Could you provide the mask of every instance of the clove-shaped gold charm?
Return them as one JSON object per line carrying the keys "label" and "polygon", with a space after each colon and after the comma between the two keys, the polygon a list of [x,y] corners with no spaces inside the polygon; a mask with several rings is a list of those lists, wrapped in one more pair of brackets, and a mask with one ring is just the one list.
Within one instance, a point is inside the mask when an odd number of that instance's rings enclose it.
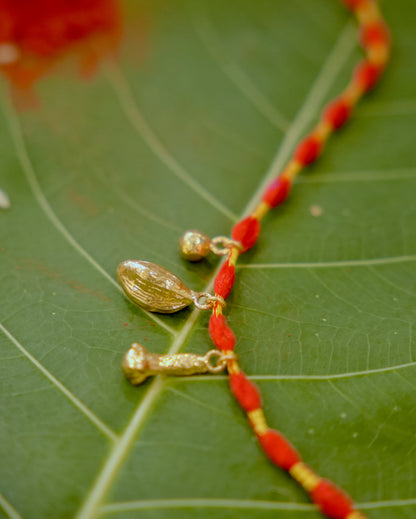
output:
{"label": "clove-shaped gold charm", "polygon": [[180,310],[188,306],[193,302],[199,309],[207,309],[211,308],[215,302],[225,303],[222,299],[207,293],[199,293],[194,291],[189,288],[175,275],[162,266],[147,261],[133,260],[126,260],[119,264],[117,271],[117,277],[126,295],[132,302],[148,311],[163,313],[172,313]]}
{"label": "clove-shaped gold charm", "polygon": [[177,375],[190,375],[206,373],[217,373],[225,369],[227,360],[236,356],[233,353],[225,354],[217,350],[210,350],[207,354],[203,356],[191,353],[182,353],[162,355],[148,352],[143,346],[138,343],[133,343],[125,355],[122,364],[122,369],[125,375],[133,385],[139,385],[147,378],[152,375],[162,374]]}

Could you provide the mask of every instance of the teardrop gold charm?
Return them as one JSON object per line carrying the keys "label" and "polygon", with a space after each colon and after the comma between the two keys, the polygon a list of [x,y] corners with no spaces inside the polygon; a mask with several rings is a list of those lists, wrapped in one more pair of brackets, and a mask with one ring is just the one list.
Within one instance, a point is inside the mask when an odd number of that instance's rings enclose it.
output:
{"label": "teardrop gold charm", "polygon": [[194,301],[198,299],[199,294],[188,288],[179,278],[163,267],[153,263],[145,261],[133,260],[126,260],[119,264],[117,271],[117,277],[126,295],[132,302],[148,311],[164,313],[172,313],[182,309],[188,306]]}

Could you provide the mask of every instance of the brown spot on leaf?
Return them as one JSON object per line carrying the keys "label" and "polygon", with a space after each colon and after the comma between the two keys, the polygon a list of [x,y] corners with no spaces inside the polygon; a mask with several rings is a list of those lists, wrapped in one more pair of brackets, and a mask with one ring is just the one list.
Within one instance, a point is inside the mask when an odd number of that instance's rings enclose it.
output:
{"label": "brown spot on leaf", "polygon": [[100,290],[89,288],[75,280],[67,280],[60,269],[52,268],[39,261],[35,261],[32,259],[24,259],[20,265],[15,266],[16,270],[21,268],[30,271],[35,271],[40,272],[47,278],[52,279],[65,284],[83,294],[90,294],[104,301],[108,302],[111,300]]}
{"label": "brown spot on leaf", "polygon": [[70,199],[73,202],[79,207],[86,216],[95,216],[100,212],[94,201],[90,198],[83,195],[71,187],[67,192]]}

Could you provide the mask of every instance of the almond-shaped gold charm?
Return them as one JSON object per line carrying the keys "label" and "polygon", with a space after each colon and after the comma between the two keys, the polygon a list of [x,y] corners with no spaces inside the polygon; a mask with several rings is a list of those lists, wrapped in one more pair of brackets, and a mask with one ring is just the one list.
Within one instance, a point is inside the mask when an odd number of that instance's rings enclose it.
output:
{"label": "almond-shaped gold charm", "polygon": [[198,299],[199,294],[190,289],[175,275],[163,267],[153,263],[145,261],[133,260],[126,260],[119,264],[117,271],[117,277],[126,295],[132,302],[148,311],[164,313],[172,313],[182,309],[188,306],[193,302]]}

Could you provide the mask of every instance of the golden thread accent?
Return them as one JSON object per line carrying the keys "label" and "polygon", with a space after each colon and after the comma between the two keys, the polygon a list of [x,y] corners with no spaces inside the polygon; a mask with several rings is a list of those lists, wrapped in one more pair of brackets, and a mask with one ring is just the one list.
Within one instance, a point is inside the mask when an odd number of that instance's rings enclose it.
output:
{"label": "golden thread accent", "polygon": [[366,516],[359,511],[354,511],[345,518],[346,519],[367,519],[367,516]]}
{"label": "golden thread accent", "polygon": [[357,9],[356,14],[358,20],[361,25],[365,25],[380,21],[381,17],[381,14],[377,4],[371,1],[367,1],[367,2],[363,4]]}
{"label": "golden thread accent", "polygon": [[291,182],[296,178],[297,174],[301,171],[303,167],[301,163],[294,159],[291,159],[284,169],[282,173],[281,174],[281,178],[286,178]]}
{"label": "golden thread accent", "polygon": [[389,58],[390,54],[389,47],[385,44],[380,44],[369,47],[367,54],[368,58],[371,63],[375,65],[382,66],[386,64]]}
{"label": "golden thread accent", "polygon": [[237,361],[236,360],[232,360],[227,363],[227,368],[228,372],[230,375],[233,374],[235,375],[240,373],[241,371],[240,367]]}
{"label": "golden thread accent", "polygon": [[255,433],[260,436],[265,434],[269,429],[265,417],[263,410],[260,408],[253,411],[248,412],[247,415],[249,419]]}
{"label": "golden thread accent", "polygon": [[263,201],[259,203],[259,204],[254,210],[251,214],[251,217],[261,220],[267,213],[271,208],[266,202]]}
{"label": "golden thread accent", "polygon": [[333,131],[333,129],[330,123],[324,120],[321,120],[318,124],[312,134],[322,142],[326,141]]}
{"label": "golden thread accent", "polygon": [[229,256],[227,262],[228,260],[229,265],[234,266],[236,265],[238,258],[240,254],[240,250],[236,247],[233,247],[230,251]]}
{"label": "golden thread accent", "polygon": [[309,466],[302,462],[298,462],[292,466],[289,470],[290,475],[308,492],[312,491],[319,483],[321,479]]}
{"label": "golden thread accent", "polygon": [[344,91],[343,90],[342,96],[348,103],[351,106],[355,105],[360,98],[363,94],[363,90],[361,86],[354,80],[348,84],[348,85]]}
{"label": "golden thread accent", "polygon": [[218,304],[216,305],[215,306],[213,312],[216,317],[217,315],[217,317],[222,314],[223,306],[219,304]]}

